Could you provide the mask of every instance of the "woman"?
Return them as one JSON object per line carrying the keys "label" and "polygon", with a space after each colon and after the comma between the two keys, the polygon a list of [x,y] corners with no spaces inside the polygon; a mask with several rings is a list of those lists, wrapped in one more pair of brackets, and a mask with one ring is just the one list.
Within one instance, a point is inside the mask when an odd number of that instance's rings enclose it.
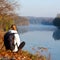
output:
{"label": "woman", "polygon": [[[8,51],[9,49],[12,50],[13,52],[16,52],[23,48],[25,44],[25,42],[23,42],[21,44],[20,38],[16,28],[17,29],[15,24],[12,25],[10,30],[8,31],[8,34],[5,35],[4,37],[4,41],[5,41],[5,46]],[[8,36],[9,35],[9,37],[7,39],[6,36]],[[14,35],[14,36],[11,36]],[[10,35],[9,34],[10,34]],[[9,45],[9,46],[8,46]]]}

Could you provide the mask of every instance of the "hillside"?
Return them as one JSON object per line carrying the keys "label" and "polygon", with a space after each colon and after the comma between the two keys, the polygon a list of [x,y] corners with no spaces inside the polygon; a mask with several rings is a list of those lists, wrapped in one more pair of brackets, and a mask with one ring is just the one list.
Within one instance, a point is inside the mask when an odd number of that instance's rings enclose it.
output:
{"label": "hillside", "polygon": [[23,17],[19,16],[17,20],[15,20],[15,22],[16,24],[21,26],[24,25],[34,24],[38,24],[49,25],[53,25],[53,22],[54,18],[46,17],[30,17],[32,16],[25,17],[21,16]]}
{"label": "hillside", "polygon": [[53,23],[53,19],[55,18],[45,17],[27,17],[31,25],[32,24],[39,24],[48,25],[52,25]]}

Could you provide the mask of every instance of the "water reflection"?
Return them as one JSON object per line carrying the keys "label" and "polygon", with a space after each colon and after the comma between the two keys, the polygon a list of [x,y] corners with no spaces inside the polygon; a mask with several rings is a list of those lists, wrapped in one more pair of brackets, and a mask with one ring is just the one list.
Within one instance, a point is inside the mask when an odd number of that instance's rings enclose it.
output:
{"label": "water reflection", "polygon": [[60,40],[60,29],[57,29],[57,30],[53,32],[53,36],[54,40]]}

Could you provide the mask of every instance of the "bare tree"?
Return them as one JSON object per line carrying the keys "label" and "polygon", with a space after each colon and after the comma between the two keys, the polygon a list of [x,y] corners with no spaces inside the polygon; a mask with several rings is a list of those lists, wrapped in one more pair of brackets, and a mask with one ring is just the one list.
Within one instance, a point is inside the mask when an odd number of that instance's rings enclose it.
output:
{"label": "bare tree", "polygon": [[14,10],[15,10],[17,5],[16,2],[12,3],[8,2],[8,0],[0,0],[0,16],[2,14],[11,15],[9,14],[14,14],[15,13]]}
{"label": "bare tree", "polygon": [[[0,0],[0,27],[3,25],[3,28],[5,28],[7,26],[9,27],[12,22],[12,20],[13,20],[17,18],[17,14],[15,13],[15,9],[17,8],[18,5],[17,2],[14,2],[14,0],[13,0],[13,3],[9,2],[9,0]],[[10,24],[9,24],[9,21],[10,21]],[[11,0],[12,1],[12,0]],[[10,20],[11,20],[11,21]],[[9,25],[9,26],[8,25]]]}

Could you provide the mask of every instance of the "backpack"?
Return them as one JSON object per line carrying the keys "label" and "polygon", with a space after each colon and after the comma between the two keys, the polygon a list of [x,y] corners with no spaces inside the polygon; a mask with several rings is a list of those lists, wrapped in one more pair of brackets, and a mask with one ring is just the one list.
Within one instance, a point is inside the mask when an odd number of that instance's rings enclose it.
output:
{"label": "backpack", "polygon": [[13,44],[15,36],[13,35],[16,33],[7,32],[6,34],[5,32],[4,39],[4,43],[6,50],[10,49],[10,50],[14,49],[14,44]]}

